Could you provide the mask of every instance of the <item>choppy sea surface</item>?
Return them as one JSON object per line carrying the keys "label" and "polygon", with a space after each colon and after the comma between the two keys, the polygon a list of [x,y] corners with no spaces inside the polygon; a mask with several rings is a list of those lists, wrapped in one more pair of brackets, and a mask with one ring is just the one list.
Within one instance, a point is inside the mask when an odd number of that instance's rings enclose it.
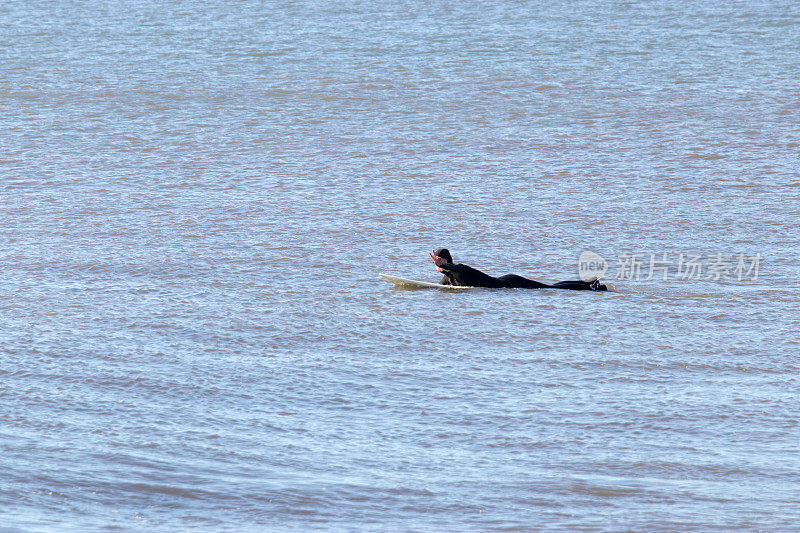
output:
{"label": "choppy sea surface", "polygon": [[[173,531],[796,531],[800,530],[800,321],[798,260],[800,200],[800,4],[790,1],[733,3],[681,2],[200,2],[26,1],[0,7],[0,532],[140,530]],[[395,290],[378,273],[437,281],[428,250],[449,247],[456,260],[496,275],[514,273],[546,281],[577,279],[580,253],[590,251],[606,260],[615,292],[476,290],[458,292]]]}

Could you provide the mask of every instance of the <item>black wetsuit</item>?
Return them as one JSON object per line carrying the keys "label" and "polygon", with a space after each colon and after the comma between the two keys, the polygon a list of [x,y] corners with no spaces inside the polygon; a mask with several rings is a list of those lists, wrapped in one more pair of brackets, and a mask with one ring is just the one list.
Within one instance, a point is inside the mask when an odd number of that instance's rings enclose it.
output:
{"label": "black wetsuit", "polygon": [[444,270],[444,276],[439,283],[443,285],[497,288],[523,288],[527,289],[552,288],[575,290],[593,290],[606,291],[607,287],[596,282],[572,281],[563,281],[550,285],[516,275],[510,274],[495,278],[469,266],[461,264],[445,263],[439,267]]}

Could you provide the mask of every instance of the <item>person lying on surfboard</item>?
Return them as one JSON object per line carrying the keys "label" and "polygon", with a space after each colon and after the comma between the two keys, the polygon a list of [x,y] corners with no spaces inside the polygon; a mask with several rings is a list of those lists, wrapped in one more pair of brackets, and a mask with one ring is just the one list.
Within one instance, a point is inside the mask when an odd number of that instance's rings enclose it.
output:
{"label": "person lying on surfboard", "polygon": [[429,254],[439,272],[445,275],[439,283],[443,285],[474,287],[505,288],[524,288],[528,289],[549,288],[576,290],[584,290],[607,291],[607,286],[595,279],[591,282],[579,281],[562,281],[551,285],[532,280],[513,274],[508,274],[496,278],[464,264],[454,264],[450,252],[445,248],[433,251]]}

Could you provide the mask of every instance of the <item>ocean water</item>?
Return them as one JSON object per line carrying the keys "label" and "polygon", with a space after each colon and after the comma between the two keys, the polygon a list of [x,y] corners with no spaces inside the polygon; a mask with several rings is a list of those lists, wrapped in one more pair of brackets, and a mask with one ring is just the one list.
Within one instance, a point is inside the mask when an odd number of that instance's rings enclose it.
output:
{"label": "ocean water", "polygon": [[[165,531],[800,531],[800,334],[798,263],[800,196],[800,3],[786,1],[737,3],[577,2],[122,2],[29,0],[0,7],[0,532],[142,530]],[[462,262],[496,275],[511,272],[546,281],[578,278],[580,254],[590,251],[605,260],[612,292],[476,290],[458,292],[396,290],[378,272],[431,281],[439,279],[426,252],[444,245]]]}

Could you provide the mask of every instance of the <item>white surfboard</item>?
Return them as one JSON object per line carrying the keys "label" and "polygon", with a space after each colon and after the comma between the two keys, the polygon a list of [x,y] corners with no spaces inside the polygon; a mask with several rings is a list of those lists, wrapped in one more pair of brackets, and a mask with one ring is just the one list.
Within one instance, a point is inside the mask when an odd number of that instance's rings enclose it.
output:
{"label": "white surfboard", "polygon": [[[380,277],[393,284],[394,289],[414,290],[423,289],[435,289],[452,290],[456,291],[460,290],[477,289],[481,287],[443,285],[435,283],[408,279],[381,273],[378,273]],[[616,292],[616,288],[613,284],[606,282],[608,292]],[[544,288],[538,290],[545,290]]]}
{"label": "white surfboard", "polygon": [[477,287],[453,286],[414,280],[393,276],[381,273],[378,273],[380,277],[393,284],[394,288],[413,289],[423,289],[430,288],[450,290],[457,290],[472,289]]}

